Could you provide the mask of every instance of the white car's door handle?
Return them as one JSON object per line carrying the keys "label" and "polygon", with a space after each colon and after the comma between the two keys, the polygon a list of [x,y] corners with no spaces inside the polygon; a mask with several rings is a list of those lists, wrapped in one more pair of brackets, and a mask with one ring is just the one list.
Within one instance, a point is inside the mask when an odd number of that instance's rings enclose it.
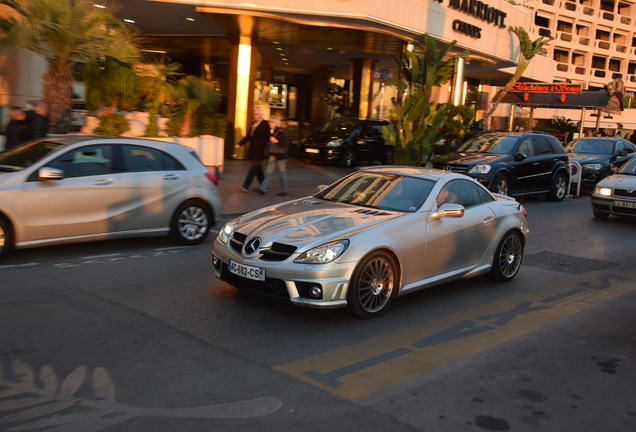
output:
{"label": "white car's door handle", "polygon": [[178,175],[176,174],[167,174],[166,176],[165,174],[163,178],[166,180],[174,180],[178,179]]}
{"label": "white car's door handle", "polygon": [[107,185],[112,184],[113,180],[114,179],[109,178],[105,178],[105,179],[96,180],[94,184],[97,185]]}
{"label": "white car's door handle", "polygon": [[488,224],[489,224],[495,221],[494,217],[490,216],[489,216],[485,218],[482,223],[487,225]]}

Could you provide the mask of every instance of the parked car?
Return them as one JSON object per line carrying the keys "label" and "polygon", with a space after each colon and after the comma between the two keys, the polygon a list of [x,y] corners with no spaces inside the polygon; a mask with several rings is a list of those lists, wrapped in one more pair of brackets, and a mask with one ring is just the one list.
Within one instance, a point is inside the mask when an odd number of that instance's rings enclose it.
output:
{"label": "parked car", "polygon": [[383,126],[390,126],[389,122],[377,120],[361,120],[343,117],[334,119],[326,123],[309,135],[301,149],[302,155],[305,159],[337,163],[346,167],[352,167],[361,162],[369,162],[378,161],[385,164],[392,164],[394,160],[393,147],[385,144],[382,130]]}
{"label": "parked car", "polygon": [[593,188],[598,181],[610,175],[612,170],[619,168],[636,153],[636,146],[627,140],[616,138],[590,138],[586,137],[572,141],[566,148],[568,155],[570,161],[575,161],[581,164],[582,171],[581,180],[581,187],[588,190]]}
{"label": "parked car", "polygon": [[636,216],[636,157],[633,157],[621,167],[615,175],[609,176],[597,183],[594,189],[591,202],[594,216],[601,219],[605,219],[611,214],[623,216]]}
{"label": "parked car", "polygon": [[67,136],[30,142],[0,154],[0,254],[13,247],[18,248],[125,237],[170,234],[181,243],[195,244],[203,241],[220,213],[220,204],[215,183],[216,179],[199,160],[195,153],[186,147],[168,143],[143,139],[78,136]]}
{"label": "parked car", "polygon": [[224,225],[213,245],[212,261],[215,274],[235,287],[281,297],[299,306],[322,308],[346,307],[357,316],[367,318],[384,313],[395,297],[452,280],[488,273],[496,280],[505,281],[514,278],[521,265],[528,229],[525,209],[512,198],[493,194],[476,181],[466,176],[443,171],[412,167],[379,166],[356,171],[314,195],[248,213]]}
{"label": "parked car", "polygon": [[438,157],[432,161],[435,168],[461,173],[473,177],[490,190],[503,195],[518,195],[540,193],[548,193],[549,200],[560,201],[566,196],[569,181],[568,158],[560,142],[553,136],[546,134],[529,132],[523,133],[514,133],[498,132],[479,135],[467,141],[455,152]]}

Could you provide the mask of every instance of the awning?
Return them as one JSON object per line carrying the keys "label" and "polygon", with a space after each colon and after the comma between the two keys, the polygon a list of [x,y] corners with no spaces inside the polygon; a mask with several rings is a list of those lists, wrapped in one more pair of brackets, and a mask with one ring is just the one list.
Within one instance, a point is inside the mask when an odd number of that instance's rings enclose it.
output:
{"label": "awning", "polygon": [[[599,109],[604,109],[608,104],[609,97],[606,91],[582,91],[581,93],[575,94],[543,93],[507,93],[502,102],[524,106],[551,108],[561,108],[578,109],[582,108]],[[523,100],[525,96],[528,100]]]}

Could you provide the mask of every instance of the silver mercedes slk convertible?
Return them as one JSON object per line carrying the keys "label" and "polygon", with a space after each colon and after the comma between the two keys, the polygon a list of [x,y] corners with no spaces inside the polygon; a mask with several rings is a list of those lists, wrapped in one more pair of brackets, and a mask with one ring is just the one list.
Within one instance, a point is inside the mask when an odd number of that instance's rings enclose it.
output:
{"label": "silver mercedes slk convertible", "polygon": [[251,212],[225,224],[214,243],[212,257],[215,274],[235,287],[288,298],[295,305],[322,308],[346,307],[358,317],[371,317],[384,313],[396,296],[456,279],[487,273],[494,279],[504,281],[512,279],[520,268],[528,231],[525,209],[512,198],[493,194],[473,179],[460,174],[414,167],[382,166],[359,170],[343,178],[314,195]]}

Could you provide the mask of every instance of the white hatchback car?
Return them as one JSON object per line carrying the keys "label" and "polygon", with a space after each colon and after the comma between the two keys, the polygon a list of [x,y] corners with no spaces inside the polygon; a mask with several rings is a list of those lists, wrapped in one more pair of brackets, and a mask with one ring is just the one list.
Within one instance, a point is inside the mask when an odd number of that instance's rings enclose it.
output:
{"label": "white hatchback car", "polygon": [[180,145],[144,139],[85,136],[66,136],[31,142],[4,152],[0,153],[0,255],[12,248],[22,248],[56,244],[127,237],[171,234],[177,240],[185,244],[197,244],[204,240],[220,213],[220,201],[217,194],[216,179],[200,161],[192,150]]}

